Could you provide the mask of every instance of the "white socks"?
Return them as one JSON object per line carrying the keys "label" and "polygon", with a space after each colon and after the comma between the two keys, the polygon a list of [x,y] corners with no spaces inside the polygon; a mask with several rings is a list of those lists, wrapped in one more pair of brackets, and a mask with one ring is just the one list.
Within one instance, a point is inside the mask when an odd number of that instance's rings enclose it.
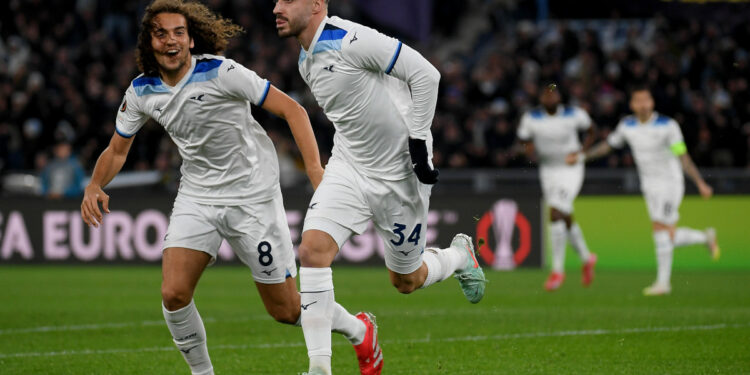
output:
{"label": "white socks", "polygon": [[668,286],[670,285],[672,262],[673,260],[673,244],[668,231],[662,230],[660,231],[655,231],[653,234],[654,241],[656,249],[657,265],[657,283],[661,285]]}
{"label": "white socks", "polygon": [[677,247],[698,244],[706,244],[708,240],[706,233],[703,231],[693,229],[684,227],[680,227],[675,230],[674,242],[674,246]]}
{"label": "white socks", "polygon": [[455,271],[464,267],[468,261],[466,252],[461,249],[457,249],[451,247],[444,249],[430,248],[426,248],[423,257],[424,264],[426,264],[428,271],[426,278],[421,288],[425,288],[431,285],[449,278]]}
{"label": "white socks", "polygon": [[162,305],[164,318],[171,333],[175,344],[182,354],[191,369],[193,375],[213,375],[213,370],[212,365],[209,357],[206,342],[206,332],[201,318],[195,306],[194,301],[191,301],[188,305],[175,311],[169,311]]}
{"label": "white socks", "polygon": [[567,233],[569,241],[577,252],[584,263],[589,261],[590,256],[590,252],[584,239],[582,231],[577,223],[578,222],[573,222]]}
{"label": "white socks", "polygon": [[352,315],[342,306],[334,301],[332,325],[332,331],[343,335],[352,345],[360,345],[364,339],[366,332],[366,327],[364,323],[353,315]]}
{"label": "white socks", "polygon": [[332,322],[335,310],[335,304],[331,268],[321,268],[301,267],[299,272],[300,278],[301,308],[301,322],[310,361],[310,373],[315,369],[319,370],[326,374],[331,374],[331,338]]}
{"label": "white socks", "polygon": [[552,248],[552,271],[556,273],[564,273],[565,250],[566,244],[566,226],[564,220],[559,220],[550,223],[549,226],[550,243]]}

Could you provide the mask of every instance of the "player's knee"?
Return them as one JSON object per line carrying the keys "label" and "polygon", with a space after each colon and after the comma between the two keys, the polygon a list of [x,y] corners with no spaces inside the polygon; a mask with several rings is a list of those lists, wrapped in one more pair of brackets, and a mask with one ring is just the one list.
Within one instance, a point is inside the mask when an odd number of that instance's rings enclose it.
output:
{"label": "player's knee", "polygon": [[415,291],[419,286],[414,280],[407,278],[399,278],[392,280],[392,284],[400,293],[405,294],[409,294]]}
{"label": "player's knee", "polygon": [[300,264],[304,267],[326,267],[330,265],[330,262],[326,262],[326,260],[329,256],[327,255],[329,250],[324,248],[320,246],[312,246],[304,243],[299,246],[298,253],[299,251]]}
{"label": "player's knee", "polygon": [[192,293],[184,289],[170,286],[163,285],[161,290],[162,298],[165,307],[170,311],[174,311],[179,309],[188,305],[192,299]]}

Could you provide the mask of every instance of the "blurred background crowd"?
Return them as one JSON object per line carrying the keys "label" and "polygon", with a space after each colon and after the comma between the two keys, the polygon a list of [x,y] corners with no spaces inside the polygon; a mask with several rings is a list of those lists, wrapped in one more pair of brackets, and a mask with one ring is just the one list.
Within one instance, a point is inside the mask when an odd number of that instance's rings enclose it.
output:
{"label": "blurred background crowd", "polygon": [[[567,103],[587,109],[598,129],[597,137],[603,139],[627,112],[627,91],[632,82],[648,82],[653,88],[658,111],[674,117],[681,125],[690,152],[699,166],[747,168],[750,157],[750,64],[750,25],[746,17],[694,18],[680,16],[616,17],[606,20],[557,18],[537,5],[541,2],[513,0],[415,0],[392,7],[381,6],[388,0],[332,0],[330,13],[378,28],[416,47],[440,70],[442,77],[438,106],[432,130],[435,138],[435,164],[442,168],[521,168],[529,165],[518,145],[515,131],[522,113],[535,105],[542,82],[555,82]],[[0,6],[0,174],[16,171],[36,171],[52,195],[71,195],[62,187],[88,173],[113,134],[115,114],[129,83],[138,73],[134,59],[134,48],[142,12],[149,1],[41,0],[6,0]],[[304,104],[310,115],[325,162],[331,150],[333,129],[301,80],[297,68],[299,46],[294,39],[279,39],[275,32],[272,0],[207,0],[206,4],[245,28],[246,34],[232,41],[225,55],[237,60]],[[157,170],[176,177],[181,159],[162,127],[152,121],[139,132],[125,170]],[[253,114],[268,131],[279,151],[284,184],[294,184],[302,179],[296,149],[285,123],[254,107]],[[596,166],[627,167],[634,163],[627,150],[599,162]],[[415,22],[387,22],[399,17]]]}

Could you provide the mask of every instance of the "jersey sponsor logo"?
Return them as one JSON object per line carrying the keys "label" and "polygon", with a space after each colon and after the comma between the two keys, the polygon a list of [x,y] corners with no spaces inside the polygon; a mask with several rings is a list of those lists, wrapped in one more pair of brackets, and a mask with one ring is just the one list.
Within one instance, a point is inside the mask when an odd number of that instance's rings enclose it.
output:
{"label": "jersey sponsor logo", "polygon": [[229,66],[227,70],[228,73],[229,71],[235,69],[235,65],[233,64]]}
{"label": "jersey sponsor logo", "polygon": [[203,99],[203,98],[205,94],[201,94],[193,97],[190,97],[191,100],[195,100],[201,102],[205,101]]}
{"label": "jersey sponsor logo", "polygon": [[278,269],[276,268],[274,268],[270,270],[262,270],[261,272],[267,275],[267,276],[271,276],[272,273]]}
{"label": "jersey sponsor logo", "polygon": [[125,112],[127,108],[127,100],[124,100],[122,105],[120,109],[120,112]]}
{"label": "jersey sponsor logo", "polygon": [[309,205],[309,209],[311,210],[315,208],[317,206],[318,202],[314,202],[316,203],[313,203]]}
{"label": "jersey sponsor logo", "polygon": [[351,40],[350,41],[350,45],[355,41],[357,41],[358,40],[356,31],[355,33]]}
{"label": "jersey sponsor logo", "polygon": [[323,69],[328,71],[332,73],[334,73],[334,65],[330,65],[330,66],[323,67]]}
{"label": "jersey sponsor logo", "polygon": [[157,108],[154,110],[160,113],[164,110],[161,108]]}
{"label": "jersey sponsor logo", "polygon": [[317,300],[315,301],[314,301],[308,304],[301,304],[301,308],[304,310],[307,310],[309,306],[312,306],[310,305],[314,304],[318,302]]}

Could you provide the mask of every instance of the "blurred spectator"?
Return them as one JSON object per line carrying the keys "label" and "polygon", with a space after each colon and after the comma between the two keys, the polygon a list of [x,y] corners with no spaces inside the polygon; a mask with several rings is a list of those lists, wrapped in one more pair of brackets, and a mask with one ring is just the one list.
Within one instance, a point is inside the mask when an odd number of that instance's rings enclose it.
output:
{"label": "blurred spectator", "polygon": [[[440,167],[523,167],[527,163],[516,152],[515,131],[520,115],[535,103],[538,81],[555,81],[569,102],[586,108],[599,128],[602,139],[627,111],[627,89],[632,82],[645,81],[653,86],[658,110],[679,120],[689,148],[699,166],[748,166],[750,130],[750,27],[747,23],[669,18],[531,22],[517,19],[530,14],[522,2],[512,0],[434,1],[432,40],[416,42],[376,23],[359,8],[363,0],[332,1],[330,13],[364,22],[400,38],[421,51],[441,70],[442,79],[438,107],[433,127],[435,142],[435,164]],[[149,1],[139,0],[109,2],[90,0],[11,0],[0,2],[0,171],[33,170],[42,158],[38,155],[55,144],[57,123],[67,123],[75,136],[66,147],[71,148],[88,172],[114,132],[114,117],[125,90],[137,73],[132,54],[142,11]],[[274,29],[273,2],[266,0],[210,0],[207,4],[244,27],[247,33],[230,44],[226,55],[251,68],[307,107],[325,163],[330,155],[333,129],[300,77],[297,67],[299,44],[293,39],[279,39]],[[157,169],[167,172],[166,184],[176,189],[180,158],[162,128],[151,120],[139,133],[124,169]],[[253,114],[276,139],[287,182],[304,181],[299,156],[286,123],[254,107]],[[632,159],[626,151],[599,162],[599,166],[630,166]],[[49,165],[65,164],[74,170],[72,158],[53,159]],[[487,19],[487,27],[463,27],[482,19]],[[452,37],[464,48],[450,49]]]}
{"label": "blurred spectator", "polygon": [[[43,168],[40,175],[41,179],[42,194],[50,199],[71,198],[80,196],[83,191],[83,181],[85,177],[85,173],[79,162],[74,156],[72,152],[72,145],[65,138],[53,146],[53,159],[47,163]],[[38,164],[42,164],[46,161],[38,161]]]}

